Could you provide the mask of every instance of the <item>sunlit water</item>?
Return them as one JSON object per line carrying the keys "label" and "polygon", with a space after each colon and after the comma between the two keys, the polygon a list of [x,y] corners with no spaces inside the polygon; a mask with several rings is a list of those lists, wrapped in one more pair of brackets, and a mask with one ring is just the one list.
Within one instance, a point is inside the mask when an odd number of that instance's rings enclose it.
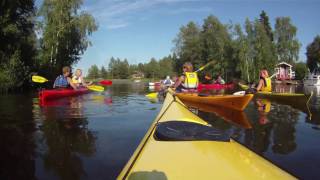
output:
{"label": "sunlit water", "polygon": [[[0,96],[0,179],[115,179],[136,148],[160,109],[161,102],[152,103],[144,95],[150,91],[143,83],[127,83],[125,84],[114,84],[103,93],[97,93],[93,92],[82,96],[62,99],[51,102],[43,106],[39,106],[36,94],[22,95],[12,95]],[[320,115],[319,111],[320,95],[319,89],[312,87],[305,88],[292,86],[277,86],[276,91],[297,92],[306,91],[315,93],[309,108],[291,105],[279,104],[275,102],[261,101],[268,104],[269,110],[259,108],[257,100],[252,101],[241,116],[248,121],[252,129],[233,122],[222,114],[204,112],[192,108],[192,111],[241,143],[285,170],[300,178],[307,179],[316,179],[320,174]]]}

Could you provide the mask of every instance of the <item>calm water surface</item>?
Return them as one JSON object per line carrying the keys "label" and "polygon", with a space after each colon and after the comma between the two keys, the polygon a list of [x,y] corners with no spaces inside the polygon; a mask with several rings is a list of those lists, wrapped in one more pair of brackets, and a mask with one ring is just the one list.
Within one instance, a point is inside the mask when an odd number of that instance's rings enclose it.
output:
{"label": "calm water surface", "polygon": [[[103,93],[92,93],[78,97],[60,99],[39,107],[37,94],[21,95],[12,95],[0,96],[0,179],[115,179],[136,148],[160,109],[162,102],[151,102],[143,96],[150,91],[141,83],[114,84]],[[311,91],[315,93],[309,108],[303,105],[275,102],[261,99],[252,101],[246,109],[244,113],[230,117],[230,112],[209,113],[202,110],[192,109],[192,111],[241,143],[285,170],[300,178],[307,179],[314,179],[319,178],[320,170],[320,89],[310,87],[306,88],[291,86],[276,86],[276,91],[296,92]],[[242,124],[232,122],[233,117],[235,122],[239,117],[247,121],[252,128]]]}

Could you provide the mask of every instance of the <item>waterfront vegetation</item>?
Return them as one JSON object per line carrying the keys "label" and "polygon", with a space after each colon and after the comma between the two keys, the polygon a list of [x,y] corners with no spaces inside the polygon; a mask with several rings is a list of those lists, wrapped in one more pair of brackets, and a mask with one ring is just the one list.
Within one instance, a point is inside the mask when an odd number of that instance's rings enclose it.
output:
{"label": "waterfront vegetation", "polygon": [[[299,52],[301,45],[296,36],[298,30],[289,17],[277,17],[272,29],[267,13],[262,11],[259,17],[251,19],[247,18],[243,24],[221,23],[219,19],[213,15],[206,17],[200,25],[192,21],[181,27],[173,41],[174,45],[172,53],[160,59],[151,58],[149,62],[136,64],[130,64],[128,59],[112,58],[106,61],[106,67],[91,66],[88,72],[88,78],[101,78],[124,79],[135,77],[153,78],[163,78],[167,75],[180,75],[183,62],[189,61],[193,63],[196,69],[213,60],[217,63],[200,73],[200,78],[205,72],[214,75],[221,74],[228,80],[239,78],[249,82],[257,81],[259,68],[267,68],[272,74],[275,64],[284,61],[294,65],[298,78],[303,78],[306,71],[306,65],[299,60]],[[30,78],[32,74],[38,74],[52,79],[59,74],[63,66],[74,66],[81,58],[87,47],[91,45],[88,36],[97,30],[98,26],[93,17],[88,13],[80,10],[82,0],[65,1],[61,0],[52,1],[44,0],[40,8],[36,9],[33,0],[6,0],[1,3],[0,10],[0,88],[1,92],[27,90],[30,86]],[[311,71],[318,67],[320,60],[320,36],[316,36],[314,40],[307,46],[307,65]]]}

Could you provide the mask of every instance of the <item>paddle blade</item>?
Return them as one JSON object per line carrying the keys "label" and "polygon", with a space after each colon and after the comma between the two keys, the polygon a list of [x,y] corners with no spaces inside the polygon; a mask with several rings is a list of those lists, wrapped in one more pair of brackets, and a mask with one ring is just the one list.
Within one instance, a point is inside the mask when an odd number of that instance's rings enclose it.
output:
{"label": "paddle blade", "polygon": [[104,91],[104,87],[96,85],[91,85],[86,87],[88,88],[88,89],[93,91],[102,92]]}
{"label": "paddle blade", "polygon": [[48,81],[47,79],[41,76],[33,75],[32,77],[32,81],[38,83],[44,83]]}
{"label": "paddle blade", "polygon": [[99,82],[101,85],[112,85],[112,81],[110,80],[103,80]]}
{"label": "paddle blade", "polygon": [[157,98],[158,94],[157,92],[153,92],[155,93],[150,93],[146,95],[146,97],[151,98]]}

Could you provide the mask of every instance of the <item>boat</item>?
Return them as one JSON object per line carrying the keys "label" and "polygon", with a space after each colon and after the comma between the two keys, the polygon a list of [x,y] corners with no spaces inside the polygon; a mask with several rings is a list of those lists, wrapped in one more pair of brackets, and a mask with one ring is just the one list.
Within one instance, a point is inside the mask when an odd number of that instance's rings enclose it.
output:
{"label": "boat", "polygon": [[252,126],[248,118],[244,112],[242,111],[238,111],[221,107],[207,105],[205,104],[201,104],[187,101],[183,101],[184,104],[190,108],[194,108],[201,111],[211,113],[213,113],[222,118],[226,121],[236,125],[237,126],[246,129],[250,129],[253,127]]}
{"label": "boat", "polygon": [[159,82],[149,82],[148,85],[151,86],[160,86],[162,84]]}
{"label": "boat", "polygon": [[320,86],[320,75],[319,71],[316,71],[312,73],[308,72],[310,73],[303,79],[303,84],[307,86]]}
{"label": "boat", "polygon": [[186,101],[193,102],[201,104],[206,104],[220,107],[229,108],[234,110],[243,111],[248,104],[250,102],[254,95],[253,94],[237,95],[205,95],[198,93],[192,93],[184,92],[182,93],[176,93],[175,95],[181,99],[182,101]]}
{"label": "boat", "polygon": [[55,100],[55,99],[67,97],[80,95],[88,93],[90,91],[86,88],[81,88],[76,90],[67,88],[61,88],[61,89],[43,90],[39,91],[39,99],[42,103],[44,101]]}
{"label": "boat", "polygon": [[[259,91],[254,94],[257,96],[257,97],[269,99],[284,103],[289,104],[302,103],[304,106],[309,101],[313,94],[313,93],[308,94],[298,93],[290,93],[280,92],[282,93],[274,92],[263,92]],[[250,89],[249,88],[249,86],[239,83],[239,86],[244,90]]]}
{"label": "boat", "polygon": [[226,89],[230,89],[234,88],[234,84],[232,83],[228,83],[226,84],[199,84],[198,87],[198,91],[205,90],[215,90]]}
{"label": "boat", "polygon": [[116,179],[182,179],[186,180],[191,179],[283,179],[297,179],[297,178],[268,161],[222,133],[218,130],[208,125],[209,124],[188,110],[185,104],[170,91],[167,94],[161,110],[135,151]]}

